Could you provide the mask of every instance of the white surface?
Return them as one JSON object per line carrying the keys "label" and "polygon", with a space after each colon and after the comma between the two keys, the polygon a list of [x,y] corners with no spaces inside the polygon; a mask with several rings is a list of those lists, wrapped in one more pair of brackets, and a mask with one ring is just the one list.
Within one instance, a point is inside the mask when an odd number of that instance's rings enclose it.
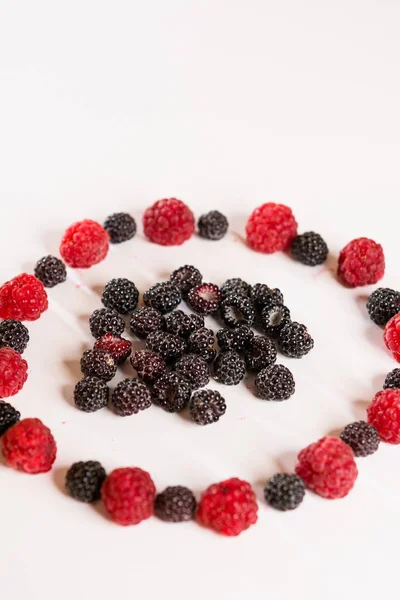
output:
{"label": "white surface", "polygon": [[[14,401],[24,416],[38,416],[52,428],[60,448],[53,473],[32,477],[0,467],[1,544],[0,549],[1,595],[6,599],[135,598],[285,598],[376,597],[379,590],[397,590],[397,541],[399,537],[400,448],[383,445],[375,456],[360,461],[356,489],[342,501],[325,501],[309,493],[300,509],[290,514],[276,513],[260,500],[259,523],[237,539],[224,539],[194,524],[174,526],[152,519],[137,527],[121,528],[106,520],[100,510],[74,502],[61,492],[65,468],[75,460],[97,458],[109,469],[134,464],[150,470],[159,490],[169,484],[187,484],[198,493],[211,483],[236,474],[254,483],[261,500],[263,484],[275,471],[294,468],[296,453],[305,445],[363,415],[365,407],[395,364],[383,348],[380,330],[369,321],[364,305],[369,289],[350,291],[341,287],[328,270],[304,268],[282,255],[264,256],[250,251],[240,240],[246,217],[255,206],[272,199],[292,206],[302,230],[319,230],[327,239],[334,256],[348,240],[364,234],[383,242],[388,261],[384,284],[400,287],[398,272],[400,89],[399,3],[386,1],[327,1],[217,0],[156,2],[71,0],[67,2],[3,0],[0,6],[0,116],[1,280],[33,267],[36,258],[56,250],[63,228],[84,216],[102,221],[111,211],[129,209],[139,221],[143,208],[159,198],[174,195],[186,201],[198,215],[209,208],[224,209],[232,224],[230,234],[218,245],[194,238],[180,248],[163,249],[144,241],[141,231],[132,242],[113,248],[104,264],[70,277],[66,284],[50,291],[50,310],[30,328],[29,381]],[[130,276],[142,290],[183,263],[194,263],[216,284],[235,275],[281,287],[296,318],[307,323],[315,339],[315,351],[302,361],[283,360],[294,372],[298,391],[291,401],[277,405],[258,400],[242,385],[224,389],[229,411],[219,424],[204,429],[155,408],[124,421],[106,410],[88,416],[77,411],[69,402],[82,346],[91,342],[86,317],[101,303],[95,289],[113,276]]]}

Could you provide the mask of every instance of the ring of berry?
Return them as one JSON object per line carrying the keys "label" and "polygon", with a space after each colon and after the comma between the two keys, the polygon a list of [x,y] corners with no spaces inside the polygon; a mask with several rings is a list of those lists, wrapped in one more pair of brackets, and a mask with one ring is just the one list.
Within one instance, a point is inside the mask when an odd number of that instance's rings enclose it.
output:
{"label": "ring of berry", "polygon": [[[144,295],[145,306],[136,310],[139,293],[134,283],[126,279],[114,279],[106,285],[101,299],[106,308],[96,310],[90,318],[90,329],[95,339],[94,347],[84,352],[81,361],[83,377],[74,390],[75,405],[88,414],[106,407],[111,394],[110,407],[118,416],[129,416],[149,408],[154,403],[168,412],[180,412],[187,407],[193,423],[205,426],[216,422],[226,413],[227,403],[218,391],[204,388],[210,380],[210,362],[214,362],[214,378],[225,385],[236,385],[245,377],[246,369],[256,372],[255,389],[260,398],[271,401],[287,400],[295,391],[295,380],[287,367],[275,363],[278,349],[287,356],[300,359],[313,349],[314,341],[304,325],[292,321],[281,292],[264,284],[249,285],[240,278],[229,279],[219,288],[214,284],[202,283],[202,275],[194,266],[186,265],[172,272],[169,281],[153,285]],[[381,441],[400,445],[400,369],[395,369],[386,376],[383,390],[376,395],[367,411],[368,422],[361,421],[347,425],[338,437],[326,436],[299,452],[296,474],[278,473],[269,480],[264,491],[266,502],[280,511],[292,510],[301,504],[307,488],[326,498],[342,498],[353,488],[358,472],[354,457],[365,457],[377,451]],[[101,497],[110,518],[121,525],[134,525],[154,514],[165,521],[180,522],[192,519],[196,514],[196,500],[192,492],[183,486],[170,486],[158,495],[150,475],[139,468],[119,468],[108,475],[98,461],[82,461],[71,466],[66,477],[66,487],[72,497],[83,502],[95,502]],[[34,276],[25,273],[0,286],[0,350],[0,399],[12,396],[21,389],[27,378],[27,363],[21,356],[29,341],[29,332],[20,320],[37,320],[49,305],[44,286],[51,288],[65,281],[67,273],[64,263],[56,257],[46,256],[37,262]],[[254,249],[267,253],[291,247],[291,254],[304,265],[315,266],[327,260],[328,248],[322,237],[312,232],[297,236],[297,224],[289,207],[268,203],[253,212],[247,224],[248,243]],[[2,451],[6,464],[27,473],[42,473],[50,470],[56,458],[57,445],[49,429],[38,419],[20,419],[20,412],[6,402],[0,400],[0,431]],[[255,495],[249,483],[232,478],[210,486],[203,494],[197,508],[197,518],[200,523],[226,535],[238,535],[256,522],[258,508]],[[96,222],[87,220],[70,225],[61,241],[60,253],[70,267],[89,268],[107,256],[109,242],[118,244],[135,236],[135,220],[126,213],[116,213],[107,219],[103,228]],[[144,214],[145,233],[151,241],[165,245],[179,245],[193,234],[194,214],[180,201],[171,198],[157,203]],[[339,255],[338,276],[347,287],[375,283],[383,276],[385,265],[382,247],[366,237],[349,242]],[[396,360],[400,361],[400,292],[387,288],[380,288],[371,294],[366,306],[372,321],[385,327],[384,341]],[[107,384],[131,353],[132,343],[121,337],[126,324],[120,315],[132,313],[130,324],[133,335],[146,340],[146,350],[135,350],[130,361],[139,379],[127,378],[120,382],[111,393]],[[227,233],[227,219],[216,210],[199,219],[200,236],[212,240],[220,239]],[[203,315],[216,313],[218,309],[225,324],[234,329],[219,329],[217,339],[221,352],[216,355],[214,332],[206,327]],[[268,337],[257,335],[250,329],[257,315]],[[175,310],[183,296],[197,315]]]}

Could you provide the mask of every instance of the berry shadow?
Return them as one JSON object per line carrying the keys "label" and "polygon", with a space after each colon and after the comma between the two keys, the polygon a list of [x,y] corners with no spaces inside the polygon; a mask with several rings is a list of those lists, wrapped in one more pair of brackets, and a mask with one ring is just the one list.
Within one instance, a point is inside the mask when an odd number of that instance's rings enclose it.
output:
{"label": "berry shadow", "polygon": [[291,452],[286,452],[281,455],[277,458],[276,463],[280,472],[287,473],[293,473],[297,462],[297,457],[298,453],[294,451],[289,451]]}
{"label": "berry shadow", "polygon": [[353,402],[353,413],[356,421],[361,421],[359,420],[366,421],[367,419],[367,409],[370,404],[370,401],[367,401],[363,399],[358,399]]}
{"label": "berry shadow", "polygon": [[69,495],[65,487],[65,481],[67,472],[69,467],[59,467],[55,469],[54,469],[52,473],[52,477],[53,481],[56,486],[63,494],[68,496]]}
{"label": "berry shadow", "polygon": [[75,407],[74,398],[74,393],[75,383],[74,385],[70,384],[65,384],[67,385],[62,386],[61,392],[64,399],[70,405]]}
{"label": "berry shadow", "polygon": [[343,285],[340,279],[338,278],[337,273],[338,258],[335,254],[329,253],[327,259],[324,264],[324,272],[327,272],[332,278],[338,282]]}
{"label": "berry shadow", "polygon": [[94,503],[92,503],[91,506],[96,513],[100,516],[106,520],[111,523],[111,520],[109,515],[105,508],[103,503],[100,501]]}

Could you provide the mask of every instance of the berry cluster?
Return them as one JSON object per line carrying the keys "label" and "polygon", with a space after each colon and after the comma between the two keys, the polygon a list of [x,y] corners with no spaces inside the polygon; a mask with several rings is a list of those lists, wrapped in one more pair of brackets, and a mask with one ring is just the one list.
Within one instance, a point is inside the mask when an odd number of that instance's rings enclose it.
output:
{"label": "berry cluster", "polygon": [[[226,401],[218,391],[207,387],[212,374],[220,384],[238,385],[248,372],[255,372],[255,391],[261,399],[281,402],[294,394],[296,384],[288,367],[276,363],[278,351],[289,358],[301,358],[310,352],[315,344],[305,325],[292,320],[281,291],[261,283],[251,285],[239,278],[230,278],[221,286],[204,282],[201,272],[189,264],[172,272],[169,281],[157,283],[143,294],[144,307],[137,308],[139,293],[135,284],[124,277],[107,282],[102,295],[103,308],[95,310],[90,319],[90,330],[95,340],[93,348],[85,350],[80,361],[83,376],[74,389],[76,407],[86,412],[94,412],[108,405],[119,416],[134,415],[154,404],[172,413],[188,409],[193,422],[204,426],[218,421],[226,412]],[[112,520],[121,525],[137,524],[155,514],[164,521],[181,522],[196,517],[199,523],[225,535],[236,536],[256,522],[258,508],[255,494],[249,483],[235,478],[211,485],[197,502],[192,492],[184,486],[170,486],[158,494],[149,473],[139,468],[119,468],[108,474],[98,460],[73,463],[66,476],[66,487],[72,498],[89,503],[101,499]],[[60,245],[60,253],[65,262],[54,256],[46,256],[39,260],[32,275],[24,273],[0,286],[0,365],[0,399],[9,397],[21,390],[27,378],[28,364],[21,356],[29,341],[29,331],[21,322],[37,320],[48,307],[47,289],[66,281],[66,264],[74,268],[88,268],[104,259],[111,243],[116,244],[132,239],[136,232],[136,221],[128,213],[115,213],[106,219],[104,226],[88,219],[71,225],[66,231]],[[386,376],[382,392],[378,392],[367,410],[367,420],[348,424],[338,437],[326,436],[299,452],[295,474],[277,473],[269,480],[264,491],[265,501],[274,508],[283,511],[297,509],[304,497],[306,488],[327,499],[343,498],[352,489],[358,474],[355,457],[365,457],[376,452],[381,441],[400,445],[400,369],[395,369]],[[290,208],[268,202],[255,210],[249,218],[246,229],[248,243],[253,249],[267,253],[289,249],[293,258],[308,266],[322,265],[328,257],[328,247],[321,236],[311,231],[297,236],[297,224]],[[57,447],[52,433],[39,419],[25,418],[8,402],[0,400],[0,431],[2,452],[6,464],[27,473],[42,473],[50,470],[56,457]],[[158,201],[144,213],[143,222],[145,235],[153,242],[164,245],[180,245],[194,233],[194,215],[182,201],[173,198]],[[346,245],[339,256],[338,277],[346,285],[352,287],[377,283],[384,274],[385,262],[382,246],[367,238],[358,238]],[[384,341],[396,360],[400,361],[400,292],[380,287],[368,298],[367,309],[375,324],[385,326]],[[217,211],[211,211],[198,219],[199,237],[214,241],[224,238],[229,226],[226,217]],[[111,393],[107,384],[114,378],[120,365],[129,358],[137,376],[119,381]],[[132,342],[124,337],[125,321],[121,315],[128,315],[132,334],[145,341],[146,349],[132,351]],[[225,325],[216,334],[219,350],[215,346],[215,332],[207,326],[204,316],[213,314]],[[183,299],[194,312],[189,313],[177,308]],[[262,335],[253,333],[252,326],[261,328]]]}
{"label": "berry cluster", "polygon": [[[199,270],[189,264],[171,272],[170,280],[154,284],[142,295],[145,306],[137,308],[139,293],[135,284],[127,279],[114,279],[107,283],[101,297],[105,308],[95,310],[89,321],[90,330],[96,341],[92,349],[85,350],[80,362],[83,379],[75,386],[74,397],[76,406],[87,413],[106,407],[110,398],[110,407],[117,415],[126,416],[138,413],[154,404],[171,413],[180,412],[187,408],[194,423],[206,425],[217,422],[226,412],[226,401],[219,392],[206,388],[213,374],[217,382],[229,386],[239,384],[245,377],[247,371],[256,373],[255,390],[258,397],[272,401],[287,400],[295,393],[294,377],[286,366],[275,364],[279,350],[288,357],[301,358],[313,348],[314,342],[306,327],[292,320],[281,290],[259,283],[251,285],[239,278],[229,279],[220,286],[203,282],[203,277]],[[137,378],[127,378],[119,383],[111,393],[107,384],[116,376],[118,366],[129,357]],[[121,315],[130,314],[129,321],[132,335],[145,340],[145,349],[138,349],[131,355],[131,341],[122,337],[126,324]],[[224,326],[215,333],[206,326],[204,314],[213,313]],[[194,312],[189,313],[178,308],[183,298]],[[264,333],[256,335],[250,327],[256,323]]]}

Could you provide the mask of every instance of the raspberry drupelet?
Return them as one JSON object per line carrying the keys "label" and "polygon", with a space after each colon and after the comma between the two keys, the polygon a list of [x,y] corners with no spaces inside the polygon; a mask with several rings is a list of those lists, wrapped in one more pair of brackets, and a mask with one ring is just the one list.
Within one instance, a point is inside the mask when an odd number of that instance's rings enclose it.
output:
{"label": "raspberry drupelet", "polygon": [[101,495],[104,505],[112,520],[122,526],[135,525],[148,518],[153,514],[153,508],[156,491],[154,484],[149,473],[139,468],[133,468],[128,467],[116,469],[111,472],[104,482],[101,489]]}
{"label": "raspberry drupelet", "polygon": [[400,444],[400,389],[394,389],[389,388],[377,393],[367,410],[368,423],[374,427],[377,431],[381,440],[393,444]]}
{"label": "raspberry drupelet", "polygon": [[0,348],[0,398],[6,398],[17,394],[23,387],[28,377],[27,373],[28,365],[26,361],[22,358],[20,354],[11,348],[7,347]]}
{"label": "raspberry drupelet", "polygon": [[158,200],[150,207],[146,209],[143,218],[144,233],[147,238],[154,243],[166,246],[181,245],[191,237],[194,231],[194,216],[190,209],[181,201],[175,198]]}
{"label": "raspberry drupelet", "polygon": [[385,270],[385,260],[383,250],[381,245],[370,239],[366,238],[357,238],[348,243],[343,249],[339,255],[338,268],[338,276],[341,281],[349,287],[354,287],[367,285],[376,283],[383,277]]}
{"label": "raspberry drupelet", "polygon": [[308,446],[299,453],[296,469],[296,473],[305,483],[308,488],[323,497],[329,499],[338,499],[347,495],[353,487],[358,474],[353,451],[346,443],[339,438],[331,436],[327,436]]}
{"label": "raspberry drupelet", "polygon": [[266,203],[253,211],[248,220],[246,227],[247,240],[250,247],[265,254],[288,249],[292,240],[297,234],[297,223],[290,208],[284,205],[273,203]]}
{"label": "raspberry drupelet", "polygon": [[60,253],[65,262],[70,266],[74,268],[88,268],[100,262],[106,257],[109,247],[109,235],[105,229],[98,223],[87,218],[86,220],[72,224],[66,231],[62,239],[60,247]]}
{"label": "raspberry drupelet", "polygon": [[38,418],[28,418],[18,422],[7,430],[1,439],[2,441],[2,452],[7,465],[30,474],[44,473],[50,470],[56,457],[57,448],[56,443],[50,429],[43,424]]}
{"label": "raspberry drupelet", "polygon": [[387,347],[390,351],[397,362],[400,362],[400,311],[388,321],[384,330],[384,341]]}
{"label": "raspberry drupelet", "polygon": [[20,321],[32,321],[37,320],[48,307],[48,298],[42,282],[38,280],[35,276],[24,273],[3,284],[0,288],[0,318],[5,319],[14,319]]}
{"label": "raspberry drupelet", "polygon": [[258,507],[255,494],[250,484],[237,478],[232,478],[222,482],[214,484],[207,488],[201,497],[197,514],[198,521],[203,525],[212,529],[217,532],[227,536],[237,536],[257,522],[257,517]]}

